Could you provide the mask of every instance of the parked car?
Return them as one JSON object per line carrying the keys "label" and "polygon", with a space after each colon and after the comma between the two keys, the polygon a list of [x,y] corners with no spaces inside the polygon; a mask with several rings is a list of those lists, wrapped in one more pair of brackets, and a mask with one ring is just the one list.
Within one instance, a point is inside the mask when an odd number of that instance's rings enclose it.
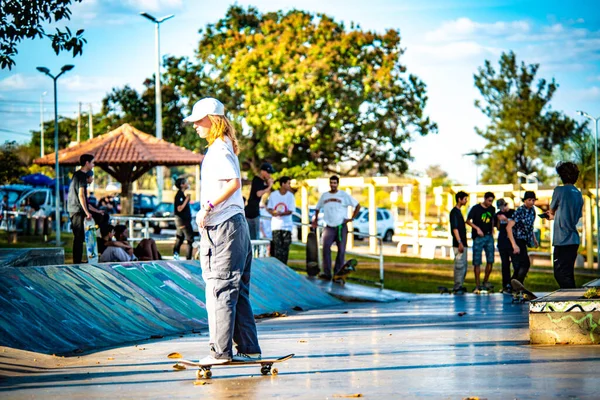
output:
{"label": "parked car", "polygon": [[55,208],[55,204],[54,189],[46,187],[35,187],[27,185],[15,184],[0,186],[0,200],[6,195],[8,198],[8,208],[16,210],[23,208],[29,201],[29,205],[36,211],[41,210],[46,215],[53,215]]}
{"label": "parked car", "polygon": [[[390,243],[394,234],[395,222],[390,211],[388,209],[378,208],[376,212],[377,216],[377,234],[383,237],[383,240]],[[369,234],[369,212],[368,208],[362,208],[353,224],[354,228],[354,232],[357,232],[365,234]],[[354,238],[361,239],[366,236],[357,236]]]}
{"label": "parked car", "polygon": [[[133,196],[133,203],[134,209],[133,213],[137,215],[146,215],[156,209],[159,203],[157,197],[153,195],[135,193]],[[117,210],[121,213],[120,200],[120,195],[116,195],[114,199],[117,206]]]}
{"label": "parked car", "polygon": [[[156,208],[155,210],[150,212],[145,215],[148,217],[174,217],[174,203],[170,202],[161,202]],[[162,229],[176,229],[175,220],[168,220],[166,221],[150,221],[150,226],[155,234],[159,234]]]}

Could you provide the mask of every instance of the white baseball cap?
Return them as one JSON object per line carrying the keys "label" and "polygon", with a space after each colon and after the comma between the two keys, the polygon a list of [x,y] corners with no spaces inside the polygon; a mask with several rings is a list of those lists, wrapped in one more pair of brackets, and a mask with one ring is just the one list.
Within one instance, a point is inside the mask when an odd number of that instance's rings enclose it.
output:
{"label": "white baseball cap", "polygon": [[224,105],[218,100],[214,98],[204,98],[195,103],[193,107],[191,115],[183,119],[184,122],[195,122],[201,120],[208,115],[224,115]]}

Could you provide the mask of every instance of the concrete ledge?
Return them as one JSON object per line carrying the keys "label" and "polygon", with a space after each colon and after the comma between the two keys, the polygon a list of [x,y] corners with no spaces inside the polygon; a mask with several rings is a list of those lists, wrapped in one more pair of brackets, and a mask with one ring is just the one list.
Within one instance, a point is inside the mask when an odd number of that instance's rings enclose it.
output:
{"label": "concrete ledge", "polygon": [[583,295],[587,289],[581,288],[579,289],[562,289],[539,298],[530,303],[529,322],[531,344],[600,344],[600,299],[585,299]]}
{"label": "concrete ledge", "polygon": [[22,248],[0,249],[0,267],[24,267],[35,266],[60,265],[65,263],[64,249],[60,247],[48,248]]}
{"label": "concrete ledge", "polygon": [[[111,346],[159,335],[166,336],[206,328],[205,287],[198,261],[158,261],[157,262],[109,263],[15,268],[0,268],[0,346],[4,346],[49,354]],[[304,309],[321,308],[341,304],[340,300],[326,294],[274,258],[253,259],[251,298],[254,314],[291,311],[295,306]]]}

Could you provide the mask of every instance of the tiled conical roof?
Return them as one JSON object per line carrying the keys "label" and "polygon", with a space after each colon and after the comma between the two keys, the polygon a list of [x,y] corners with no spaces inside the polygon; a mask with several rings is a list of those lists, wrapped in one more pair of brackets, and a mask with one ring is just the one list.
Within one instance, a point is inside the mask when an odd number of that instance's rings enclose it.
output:
{"label": "tiled conical roof", "polygon": [[[74,146],[59,151],[59,164],[64,165],[78,165],[80,156],[87,153],[95,155],[95,164],[146,164],[170,166],[199,164],[204,156],[140,131],[129,124],[124,124],[118,128],[110,132]],[[35,164],[53,166],[55,162],[55,155],[53,153],[34,160]]]}

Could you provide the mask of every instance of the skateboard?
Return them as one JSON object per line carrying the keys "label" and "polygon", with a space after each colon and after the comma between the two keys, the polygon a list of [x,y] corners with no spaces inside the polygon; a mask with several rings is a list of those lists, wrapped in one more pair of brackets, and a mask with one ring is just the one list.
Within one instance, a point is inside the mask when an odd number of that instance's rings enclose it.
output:
{"label": "skateboard", "polygon": [[181,369],[180,365],[195,367],[199,368],[196,374],[198,379],[212,379],[212,374],[211,367],[228,366],[240,366],[261,364],[261,368],[260,370],[262,375],[277,375],[278,371],[277,368],[272,368],[273,364],[286,361],[292,358],[296,354],[289,354],[281,357],[271,357],[253,361],[230,361],[226,363],[218,364],[200,364],[200,363],[187,360],[178,360],[174,366],[172,367],[176,369]]}
{"label": "skateboard", "polygon": [[515,279],[511,279],[511,284],[513,292],[513,296],[512,303],[516,302],[523,303],[537,298],[537,296],[533,293],[524,287],[522,283]]}
{"label": "skateboard", "polygon": [[96,234],[98,227],[93,219],[84,219],[84,226],[85,244],[87,255],[88,263],[98,263],[98,255],[97,236]]}
{"label": "skateboard", "polygon": [[337,273],[338,274],[334,274],[333,278],[333,282],[342,284],[343,286],[346,282],[347,277],[350,273],[356,271],[357,261],[356,259],[350,259],[345,263]]}
{"label": "skateboard", "polygon": [[317,237],[315,232],[312,231],[308,233],[306,247],[306,269],[308,276],[313,277],[317,275],[320,271],[318,260],[318,248]]}

